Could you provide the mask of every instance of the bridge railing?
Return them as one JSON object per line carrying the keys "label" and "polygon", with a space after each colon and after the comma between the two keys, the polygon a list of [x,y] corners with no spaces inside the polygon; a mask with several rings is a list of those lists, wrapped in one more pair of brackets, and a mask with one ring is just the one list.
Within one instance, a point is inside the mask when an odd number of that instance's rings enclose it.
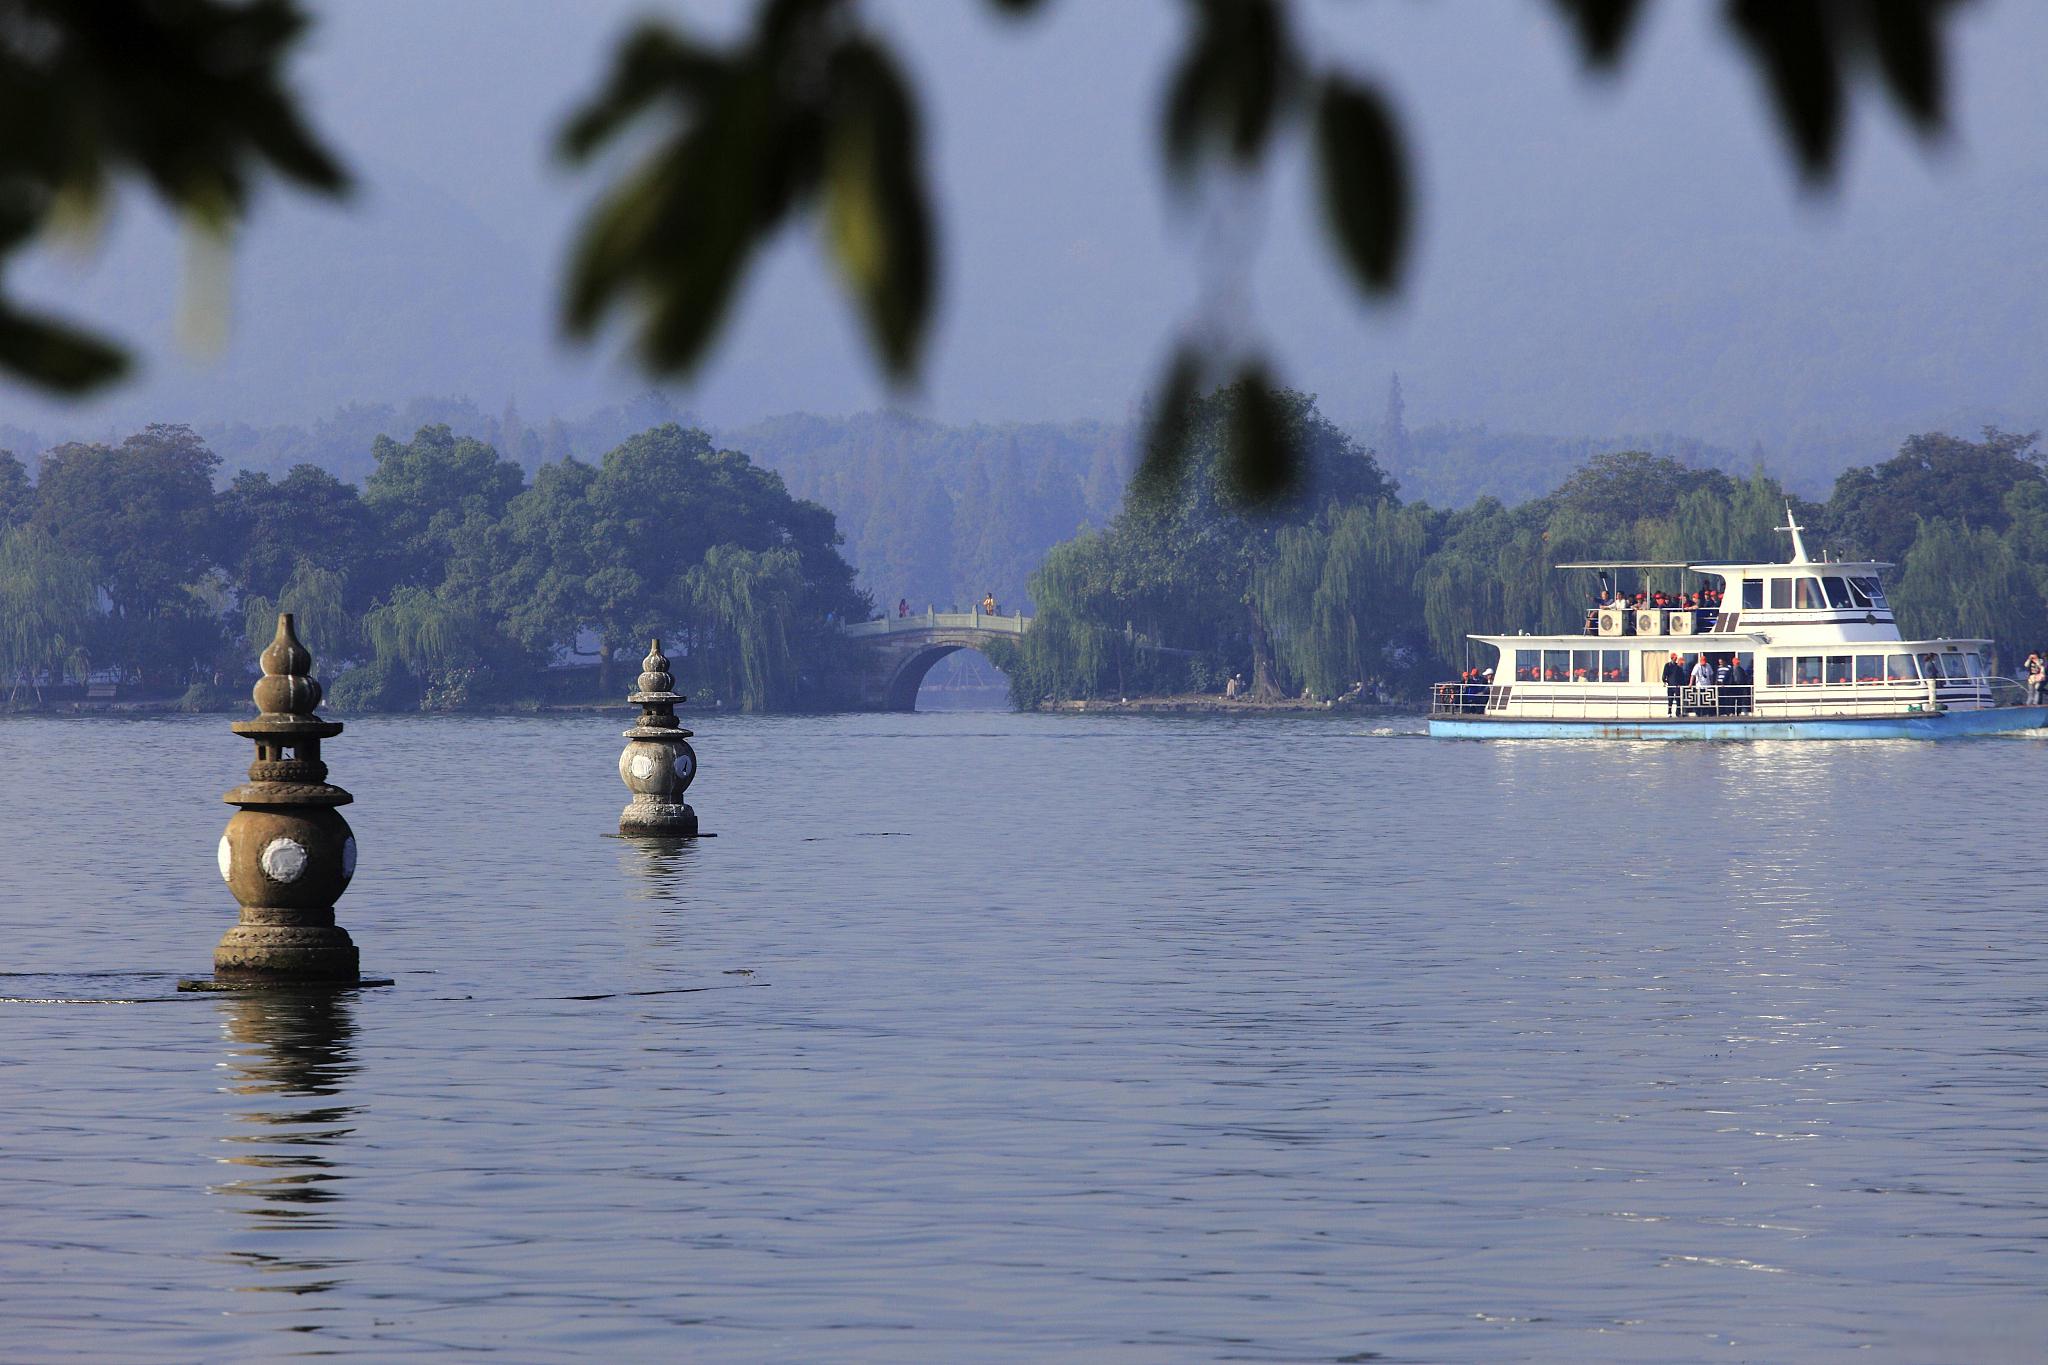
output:
{"label": "bridge railing", "polygon": [[877,637],[902,632],[925,631],[937,629],[987,631],[1021,636],[1028,631],[1032,620],[1020,612],[1009,615],[988,615],[979,611],[938,613],[934,609],[905,616],[893,616],[867,622],[846,624],[841,628],[846,635],[856,637]]}

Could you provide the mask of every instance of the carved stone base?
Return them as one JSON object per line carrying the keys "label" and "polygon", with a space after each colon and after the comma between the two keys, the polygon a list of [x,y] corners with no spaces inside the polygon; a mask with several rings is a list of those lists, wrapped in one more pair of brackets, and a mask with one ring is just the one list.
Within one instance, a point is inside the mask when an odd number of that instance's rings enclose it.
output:
{"label": "carved stone base", "polygon": [[620,834],[688,838],[698,836],[698,818],[693,808],[686,803],[636,800],[623,810],[620,823]]}
{"label": "carved stone base", "polygon": [[346,931],[337,925],[299,925],[244,922],[229,929],[215,949],[214,966],[217,974],[249,979],[317,981],[354,980],[360,976],[359,951]]}

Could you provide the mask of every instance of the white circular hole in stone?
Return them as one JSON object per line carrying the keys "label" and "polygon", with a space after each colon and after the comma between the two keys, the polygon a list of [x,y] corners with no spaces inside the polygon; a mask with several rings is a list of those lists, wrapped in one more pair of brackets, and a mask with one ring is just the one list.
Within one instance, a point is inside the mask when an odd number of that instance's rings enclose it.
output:
{"label": "white circular hole in stone", "polygon": [[279,883],[288,883],[297,879],[304,871],[308,861],[308,850],[296,840],[281,836],[271,840],[263,849],[259,862],[266,876]]}
{"label": "white circular hole in stone", "polygon": [[224,833],[219,841],[217,849],[217,862],[220,873],[224,881],[229,881],[231,877],[232,859],[232,849],[228,838]]}
{"label": "white circular hole in stone", "polygon": [[650,777],[655,770],[654,760],[642,752],[633,756],[630,763],[630,770],[635,778],[644,780]]}

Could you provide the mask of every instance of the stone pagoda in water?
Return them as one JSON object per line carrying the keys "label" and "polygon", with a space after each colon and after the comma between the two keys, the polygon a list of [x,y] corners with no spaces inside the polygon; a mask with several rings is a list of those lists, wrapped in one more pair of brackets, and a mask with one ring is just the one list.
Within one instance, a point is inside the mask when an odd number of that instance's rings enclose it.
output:
{"label": "stone pagoda in water", "polygon": [[622,734],[628,741],[618,762],[621,779],[635,795],[621,814],[620,833],[688,838],[698,836],[698,817],[683,795],[696,774],[696,755],[687,741],[692,732],[682,727],[674,708],[687,698],[673,691],[674,680],[658,639],[653,640],[635,691],[626,700],[642,708],[637,724]]}
{"label": "stone pagoda in water", "polygon": [[223,800],[240,808],[231,818],[217,850],[220,872],[241,905],[240,922],[222,938],[213,956],[217,977],[283,981],[357,981],[359,952],[347,932],[335,923],[334,904],[353,876],[356,840],[337,808],[353,801],[350,793],[325,781],[328,771],[320,755],[321,741],[341,734],[344,726],[315,716],[323,692],[311,674],[312,656],[295,635],[293,616],[279,615],[276,637],[260,656],[263,675],[252,690],[259,716],[232,724],[231,729],[257,745],[248,782],[226,793]]}

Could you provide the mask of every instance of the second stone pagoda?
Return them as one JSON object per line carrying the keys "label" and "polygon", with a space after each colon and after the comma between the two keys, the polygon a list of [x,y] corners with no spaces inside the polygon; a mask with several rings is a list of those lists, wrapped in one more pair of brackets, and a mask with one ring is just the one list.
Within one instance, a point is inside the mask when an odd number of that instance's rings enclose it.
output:
{"label": "second stone pagoda", "polygon": [[628,742],[619,759],[620,778],[635,795],[621,814],[621,834],[686,838],[698,836],[698,816],[683,796],[696,774],[697,759],[688,739],[692,732],[682,727],[674,708],[687,698],[673,691],[674,680],[657,638],[643,662],[637,690],[626,699],[642,708],[637,724],[623,733]]}

